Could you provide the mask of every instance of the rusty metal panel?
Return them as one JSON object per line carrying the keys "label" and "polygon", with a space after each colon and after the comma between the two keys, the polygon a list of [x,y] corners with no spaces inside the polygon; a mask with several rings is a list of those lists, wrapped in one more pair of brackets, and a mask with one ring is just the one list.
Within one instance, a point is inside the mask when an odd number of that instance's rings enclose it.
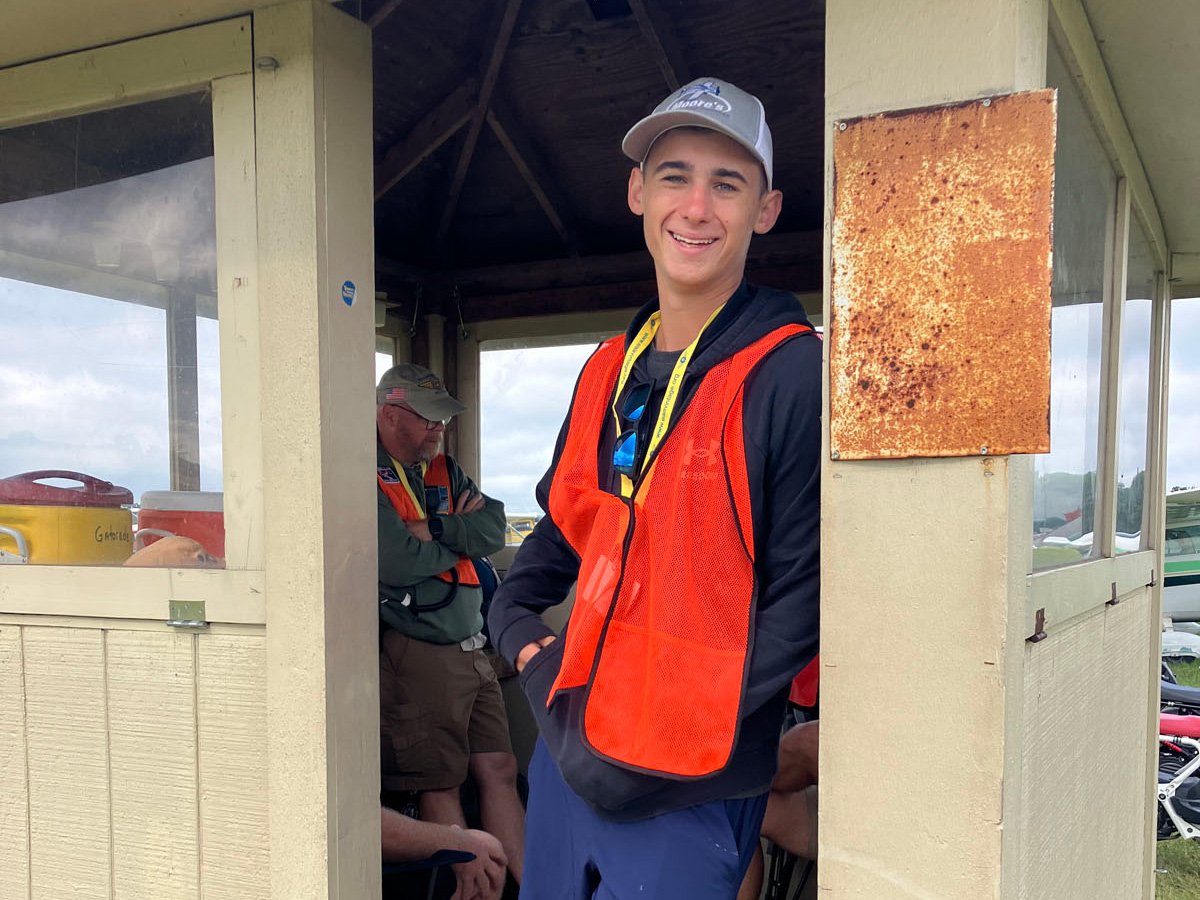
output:
{"label": "rusty metal panel", "polygon": [[1049,452],[1052,197],[1055,138],[1055,92],[1045,90],[988,98],[955,105],[884,114],[836,123],[834,135],[834,212],[832,230],[832,296],[828,338],[830,342],[830,448],[835,460]]}

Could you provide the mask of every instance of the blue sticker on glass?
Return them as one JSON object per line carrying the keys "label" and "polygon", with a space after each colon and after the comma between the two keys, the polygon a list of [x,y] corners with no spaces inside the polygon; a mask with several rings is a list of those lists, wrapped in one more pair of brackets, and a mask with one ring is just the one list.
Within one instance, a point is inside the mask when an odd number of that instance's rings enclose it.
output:
{"label": "blue sticker on glass", "polygon": [[343,299],[347,306],[352,306],[354,302],[356,294],[356,287],[352,281],[347,280],[343,283],[341,291]]}

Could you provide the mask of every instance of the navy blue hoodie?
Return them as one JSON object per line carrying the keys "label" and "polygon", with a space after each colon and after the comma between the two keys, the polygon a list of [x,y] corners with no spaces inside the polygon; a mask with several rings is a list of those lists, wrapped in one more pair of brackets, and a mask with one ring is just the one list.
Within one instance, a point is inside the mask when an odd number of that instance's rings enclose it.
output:
{"label": "navy blue hoodie", "polygon": [[[606,819],[631,822],[713,800],[755,796],[768,790],[776,768],[778,743],[790,681],[817,653],[819,629],[819,507],[821,423],[821,342],[811,332],[783,341],[748,376],[744,402],[744,436],[755,540],[756,593],[749,665],[734,750],[726,767],[710,777],[676,779],[648,774],[601,759],[586,746],[580,732],[587,687],[562,690],[548,709],[545,703],[559,668],[564,640],[554,641],[530,660],[520,677],[548,749],[570,787]],[[539,614],[564,600],[576,580],[580,559],[549,516],[549,491],[570,422],[561,428],[552,464],[537,487],[537,500],[546,514],[523,543],[488,612],[490,634],[500,653],[512,662],[525,645],[553,633]],[[671,419],[676,422],[707,370],[785,323],[808,324],[799,301],[790,293],[743,283],[701,338]],[[611,456],[616,424],[609,415],[598,448],[600,484],[614,491]],[[637,312],[626,336],[626,346],[658,305],[654,301]],[[648,378],[645,353],[631,372],[627,391]],[[651,421],[662,392],[657,391],[647,412]]]}

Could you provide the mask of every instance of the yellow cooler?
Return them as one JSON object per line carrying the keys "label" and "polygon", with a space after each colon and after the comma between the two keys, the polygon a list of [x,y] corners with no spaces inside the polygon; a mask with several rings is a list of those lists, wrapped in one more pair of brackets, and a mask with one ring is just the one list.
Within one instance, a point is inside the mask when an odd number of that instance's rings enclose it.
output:
{"label": "yellow cooler", "polygon": [[[70,471],[48,470],[25,473],[0,480],[0,563],[79,565],[120,565],[132,553],[132,493],[127,489],[87,475]],[[63,487],[42,483],[48,480],[78,481],[78,486]]]}

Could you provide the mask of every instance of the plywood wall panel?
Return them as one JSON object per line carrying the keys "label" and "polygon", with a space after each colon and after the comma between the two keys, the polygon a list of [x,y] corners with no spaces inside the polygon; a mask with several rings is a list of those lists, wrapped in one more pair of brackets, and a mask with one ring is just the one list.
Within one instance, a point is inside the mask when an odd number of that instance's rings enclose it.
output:
{"label": "plywood wall panel", "polygon": [[1022,900],[1124,900],[1141,896],[1147,807],[1146,784],[1148,664],[1146,653],[1150,643],[1150,598],[1147,592],[1084,616],[1035,644],[1027,644],[1025,664],[1019,895]]}
{"label": "plywood wall panel", "polygon": [[29,834],[24,711],[23,665],[20,626],[0,626],[0,896],[8,900],[29,900]]}
{"label": "plywood wall panel", "polygon": [[24,629],[25,695],[30,809],[31,900],[108,900],[111,890],[109,795],[103,632],[98,630],[29,627]]}
{"label": "plywood wall panel", "polygon": [[186,900],[199,898],[199,869],[194,647],[196,638],[192,633],[109,631],[106,641],[113,850],[113,897],[117,900]]}
{"label": "plywood wall panel", "polygon": [[270,891],[268,837],[266,683],[265,637],[202,635],[197,638],[197,713],[199,760],[201,873],[203,900],[268,900]]}

